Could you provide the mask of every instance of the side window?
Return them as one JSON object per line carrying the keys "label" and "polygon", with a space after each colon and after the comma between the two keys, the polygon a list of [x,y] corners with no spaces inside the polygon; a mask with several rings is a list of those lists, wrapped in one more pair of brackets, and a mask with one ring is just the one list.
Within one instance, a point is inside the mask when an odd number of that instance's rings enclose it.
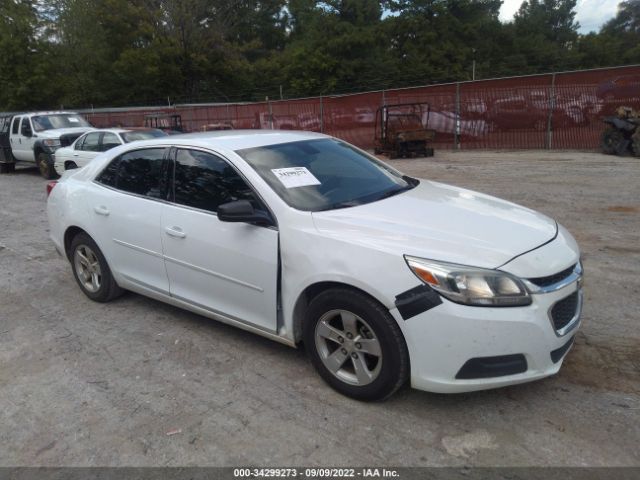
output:
{"label": "side window", "polygon": [[251,189],[240,175],[224,160],[212,154],[194,150],[181,149],[177,151],[174,175],[174,199],[175,203],[208,211],[215,212],[219,205],[236,200],[245,199],[251,201],[255,208],[262,208]]}
{"label": "side window", "polygon": [[76,142],[74,146],[74,149],[77,150],[82,150],[83,144],[86,137],[86,135],[84,136],[79,138]]}
{"label": "side window", "polygon": [[119,140],[118,136],[113,133],[108,132],[103,135],[100,151],[104,152],[121,145],[121,141]]}
{"label": "side window", "polygon": [[31,137],[33,134],[31,124],[28,117],[23,117],[22,120],[20,130],[21,135],[28,137]]}
{"label": "side window", "polygon": [[100,183],[130,193],[156,198],[162,198],[163,176],[163,166],[164,148],[155,148],[137,150],[123,154],[112,161],[101,173],[96,180]]}
{"label": "side window", "polygon": [[18,134],[19,130],[19,125],[22,117],[14,117],[12,127],[12,134]]}
{"label": "side window", "polygon": [[80,150],[94,152],[100,152],[99,145],[99,140],[102,133],[90,133],[85,136],[85,139],[80,148]]}

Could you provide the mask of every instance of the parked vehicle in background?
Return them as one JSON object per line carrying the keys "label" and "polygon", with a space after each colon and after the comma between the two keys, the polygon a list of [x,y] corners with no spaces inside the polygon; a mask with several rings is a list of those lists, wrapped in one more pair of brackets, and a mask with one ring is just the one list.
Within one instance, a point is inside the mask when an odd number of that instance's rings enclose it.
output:
{"label": "parked vehicle in background", "polygon": [[180,133],[184,133],[184,130],[182,122],[182,118],[180,114],[170,114],[162,112],[156,112],[154,113],[146,114],[144,118],[144,127],[151,129],[160,129],[169,134]]}
{"label": "parked vehicle in background", "polygon": [[91,160],[101,153],[126,143],[143,140],[147,140],[168,135],[160,129],[135,129],[103,129],[90,131],[77,139],[72,145],[58,149],[54,155],[54,167],[57,174],[60,175],[66,170],[78,168],[85,166]]}
{"label": "parked vehicle in background", "polygon": [[620,107],[616,109],[615,115],[606,117],[602,121],[609,126],[602,132],[601,145],[603,153],[615,155],[623,155],[632,153],[636,156],[640,157],[640,112],[628,107]]}
{"label": "parked vehicle in background", "polygon": [[212,123],[201,126],[199,130],[204,132],[207,131],[233,130],[233,125],[229,122],[220,122],[216,123]]}
{"label": "parked vehicle in background", "polygon": [[420,156],[433,156],[434,150],[427,145],[435,138],[435,131],[429,127],[430,105],[425,103],[409,103],[405,104],[386,105],[377,109],[374,138],[374,150],[376,154],[384,154],[392,158]]}
{"label": "parked vehicle in background", "polygon": [[[54,247],[69,260],[78,286],[88,298],[103,303],[114,299],[127,289],[293,346],[302,342],[320,376],[339,393],[366,400],[386,398],[408,381],[417,389],[445,393],[472,391],[532,381],[557,373],[579,327],[582,302],[582,272],[579,247],[569,232],[547,216],[503,200],[472,191],[404,175],[365,152],[338,139],[311,132],[233,131],[157,139],[119,147],[49,185],[47,212]],[[252,361],[249,348],[244,361]]]}
{"label": "parked vehicle in background", "polygon": [[13,171],[16,161],[33,163],[38,166],[41,174],[44,178],[51,179],[56,177],[54,166],[54,154],[59,148],[69,145],[76,140],[79,136],[94,128],[78,113],[59,111],[52,112],[38,112],[17,114],[4,116],[0,131],[0,145],[3,151],[1,160],[3,172]]}
{"label": "parked vehicle in background", "polygon": [[298,116],[294,115],[277,115],[266,112],[255,112],[255,119],[253,124],[253,128],[258,129],[267,129],[290,130],[299,130],[298,121]]}

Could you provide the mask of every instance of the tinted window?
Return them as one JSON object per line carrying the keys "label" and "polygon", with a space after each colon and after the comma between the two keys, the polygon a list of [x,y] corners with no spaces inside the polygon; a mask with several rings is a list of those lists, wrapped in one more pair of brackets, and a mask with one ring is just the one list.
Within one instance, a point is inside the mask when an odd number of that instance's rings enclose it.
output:
{"label": "tinted window", "polygon": [[127,192],[154,198],[162,198],[164,148],[138,150],[126,153],[113,160],[98,177],[97,181],[105,185]]}
{"label": "tinted window", "polygon": [[116,134],[108,132],[103,135],[102,143],[100,151],[107,151],[118,146],[122,144],[122,143]]}
{"label": "tinted window", "polygon": [[126,143],[131,143],[129,142],[151,139],[160,137],[167,136],[167,134],[161,130],[155,129],[151,129],[149,130],[143,130],[123,132],[121,135]]}
{"label": "tinted window", "polygon": [[85,139],[80,149],[86,151],[96,152],[100,151],[99,146],[99,141],[101,133],[90,133],[85,136]]}
{"label": "tinted window", "polygon": [[78,139],[75,144],[74,147],[75,150],[82,150],[84,139],[85,141],[86,136],[83,136]]}
{"label": "tinted window", "polygon": [[29,136],[33,133],[32,131],[30,122],[28,117],[23,117],[21,125],[21,134],[25,136]]}
{"label": "tinted window", "polygon": [[174,194],[176,203],[209,211],[215,212],[220,204],[242,199],[250,200],[256,208],[261,208],[251,189],[237,172],[226,162],[217,156],[203,152],[192,150],[178,150],[175,164],[174,181]]}
{"label": "tinted window", "polygon": [[13,121],[12,130],[12,134],[18,134],[19,129],[19,125],[21,118],[22,117],[15,117]]}

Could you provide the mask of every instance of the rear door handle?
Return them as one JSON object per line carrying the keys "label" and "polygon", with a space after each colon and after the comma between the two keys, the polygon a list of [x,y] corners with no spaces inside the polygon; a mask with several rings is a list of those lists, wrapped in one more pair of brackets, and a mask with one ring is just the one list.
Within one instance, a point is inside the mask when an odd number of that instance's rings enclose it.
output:
{"label": "rear door handle", "polygon": [[186,237],[186,233],[184,233],[180,227],[179,227],[173,226],[175,227],[167,227],[165,228],[165,232],[170,236],[178,238],[184,238]]}
{"label": "rear door handle", "polygon": [[111,213],[110,212],[107,207],[103,206],[97,206],[95,207],[94,208],[94,212],[97,214],[107,216]]}

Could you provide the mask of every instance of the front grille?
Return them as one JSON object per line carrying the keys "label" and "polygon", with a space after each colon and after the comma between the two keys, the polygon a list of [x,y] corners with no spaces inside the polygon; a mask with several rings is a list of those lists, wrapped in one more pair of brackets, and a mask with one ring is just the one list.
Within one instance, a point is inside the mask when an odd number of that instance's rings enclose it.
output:
{"label": "front grille", "polygon": [[560,330],[569,324],[576,314],[579,304],[579,292],[577,291],[556,303],[551,310],[551,317],[556,330]]}
{"label": "front grille", "polygon": [[570,276],[575,269],[576,265],[575,264],[570,267],[562,271],[555,274],[544,277],[532,278],[527,279],[534,284],[540,287],[546,287],[552,285],[561,281]]}

